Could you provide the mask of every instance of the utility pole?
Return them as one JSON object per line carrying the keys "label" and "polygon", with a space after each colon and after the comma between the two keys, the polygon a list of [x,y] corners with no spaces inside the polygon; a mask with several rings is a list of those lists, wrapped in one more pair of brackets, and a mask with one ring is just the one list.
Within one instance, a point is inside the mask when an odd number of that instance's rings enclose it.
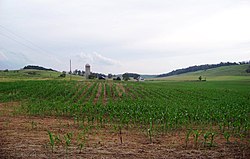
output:
{"label": "utility pole", "polygon": [[71,58],[70,61],[70,82],[71,80],[71,73],[72,75],[71,66]]}

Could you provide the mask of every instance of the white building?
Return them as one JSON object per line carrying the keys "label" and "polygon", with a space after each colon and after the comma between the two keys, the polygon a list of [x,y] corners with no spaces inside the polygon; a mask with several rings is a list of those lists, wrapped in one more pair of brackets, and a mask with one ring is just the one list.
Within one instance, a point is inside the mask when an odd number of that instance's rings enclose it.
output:
{"label": "white building", "polygon": [[85,75],[86,79],[89,79],[90,73],[90,66],[91,65],[87,64],[85,66]]}
{"label": "white building", "polygon": [[143,81],[145,80],[140,76],[136,79],[138,82]]}

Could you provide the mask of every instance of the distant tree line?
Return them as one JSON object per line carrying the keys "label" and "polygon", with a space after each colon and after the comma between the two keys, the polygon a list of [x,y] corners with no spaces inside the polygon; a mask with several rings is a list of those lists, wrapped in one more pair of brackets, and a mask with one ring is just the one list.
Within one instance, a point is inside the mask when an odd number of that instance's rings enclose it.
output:
{"label": "distant tree line", "polygon": [[250,73],[250,65],[246,70],[247,73]]}
{"label": "distant tree line", "polygon": [[124,73],[122,76],[124,80],[129,80],[129,78],[138,79],[136,78],[140,77],[140,75],[135,73]]}
{"label": "distant tree line", "polygon": [[77,75],[82,76],[84,76],[85,72],[86,71],[81,70],[83,71],[76,69],[72,72],[69,72],[69,74]]}
{"label": "distant tree line", "polygon": [[39,66],[27,65],[29,66],[26,66],[22,69],[31,69],[40,70],[53,71],[57,72],[57,71],[50,68],[48,68],[50,69]]}
{"label": "distant tree line", "polygon": [[90,76],[88,77],[91,79],[103,77],[104,77],[105,79],[106,75],[101,73],[97,73],[91,72]]}
{"label": "distant tree line", "polygon": [[244,60],[243,62],[235,63],[237,62],[230,63],[232,62],[225,62],[227,63],[222,62],[218,64],[209,64],[203,65],[193,66],[186,68],[179,69],[172,71],[168,73],[158,75],[157,77],[165,77],[170,76],[177,75],[190,72],[194,72],[197,71],[210,69],[219,67],[224,66],[241,65],[245,64],[249,64],[250,62],[250,61],[245,62]]}
{"label": "distant tree line", "polygon": [[239,62],[239,65],[250,64],[250,61],[241,61],[243,62]]}
{"label": "distant tree line", "polygon": [[[101,73],[99,73],[91,72],[90,76],[88,77],[91,79],[102,77],[106,77],[106,75]],[[76,69],[72,72],[69,72],[69,74],[83,76],[85,75],[85,71]]]}

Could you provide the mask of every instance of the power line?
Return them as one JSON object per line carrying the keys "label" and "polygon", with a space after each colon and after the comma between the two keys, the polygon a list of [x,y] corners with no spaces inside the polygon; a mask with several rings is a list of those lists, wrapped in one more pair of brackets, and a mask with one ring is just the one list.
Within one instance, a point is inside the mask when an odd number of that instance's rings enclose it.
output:
{"label": "power line", "polygon": [[[42,52],[47,54],[48,53],[50,52],[38,46],[29,40],[28,40],[21,36],[15,33],[9,29],[8,29],[5,27],[1,25],[0,24],[0,28],[1,28],[6,31],[10,33],[16,37],[18,37],[18,38],[23,40],[27,42],[25,43],[29,43],[29,44],[37,49],[39,49],[39,51],[43,51]],[[12,40],[13,40],[18,43],[20,44],[21,43],[16,40],[10,37],[7,37]],[[31,49],[31,47],[27,45],[22,43],[21,45],[23,45]]]}
{"label": "power line", "polygon": [[1,35],[9,39],[14,41],[19,44],[24,46],[34,51],[37,51],[35,50],[29,46],[11,37],[7,35],[0,33],[0,35]]}
{"label": "power line", "polygon": [[63,63],[53,55],[54,54],[50,52],[45,49],[42,48],[37,45],[29,40],[28,40],[22,36],[19,35],[7,28],[2,25],[0,25],[0,31],[2,30],[2,33],[0,32],[0,35],[13,41],[27,48],[31,49],[34,53],[39,54],[39,53],[43,55],[46,55],[47,57],[48,58],[53,59],[53,63],[55,61],[58,63]]}

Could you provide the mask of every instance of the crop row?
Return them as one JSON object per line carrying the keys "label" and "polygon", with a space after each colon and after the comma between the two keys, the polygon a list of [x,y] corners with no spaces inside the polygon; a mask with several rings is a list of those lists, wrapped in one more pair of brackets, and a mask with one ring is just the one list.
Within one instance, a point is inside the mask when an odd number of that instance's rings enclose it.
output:
{"label": "crop row", "polygon": [[95,124],[120,124],[126,126],[134,126],[146,130],[151,126],[154,131],[165,132],[172,130],[201,126],[205,129],[216,127],[222,132],[228,131],[240,134],[249,135],[250,121],[249,117],[250,109],[250,95],[247,89],[238,89],[227,87],[222,89],[212,88],[208,86],[198,86],[194,83],[187,83],[187,86],[168,82],[158,83],[114,82],[110,81],[102,82],[93,82],[89,81],[85,82],[67,81],[31,81],[21,82],[15,82],[1,83],[0,92],[1,102],[14,101],[23,101],[21,110],[31,115],[43,115],[64,116],[73,117],[79,121]]}

